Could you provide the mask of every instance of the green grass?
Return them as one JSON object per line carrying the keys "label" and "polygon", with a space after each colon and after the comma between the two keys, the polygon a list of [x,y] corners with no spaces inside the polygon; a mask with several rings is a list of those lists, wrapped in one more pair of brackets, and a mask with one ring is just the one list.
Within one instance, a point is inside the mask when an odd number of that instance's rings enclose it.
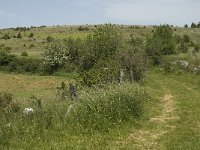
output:
{"label": "green grass", "polygon": [[[127,105],[131,99],[128,95],[135,95],[134,92],[138,85],[124,85],[118,88],[115,86],[111,88],[95,90],[82,89],[80,102],[74,103],[70,101],[63,102],[58,100],[56,101],[48,101],[48,97],[42,102],[44,107],[45,112],[38,113],[34,118],[25,120],[17,115],[12,116],[9,120],[1,122],[1,128],[4,132],[0,131],[1,145],[6,145],[11,149],[99,149],[175,149],[200,149],[200,127],[200,119],[199,115],[200,111],[200,104],[199,100],[200,94],[200,77],[194,74],[185,73],[178,75],[165,73],[159,68],[154,68],[149,71],[143,84],[143,87],[151,99],[146,101],[143,106],[145,109],[143,116],[137,119],[122,120],[119,124],[119,119],[115,118],[117,113],[119,118],[124,115],[129,116]],[[19,86],[19,81],[26,82],[25,85],[29,85],[37,80],[43,82],[45,77],[22,75],[10,75],[1,73],[1,83],[4,79],[4,89],[9,82],[13,83],[13,91],[17,94],[13,97],[23,97],[23,87]],[[71,123],[63,120],[63,115],[66,114],[67,108],[73,104],[76,113],[72,113]],[[53,82],[55,77],[47,77],[48,82]],[[33,103],[27,103],[24,106],[34,107]],[[118,104],[118,96],[125,100]],[[116,121],[109,120],[109,115],[114,117]],[[105,119],[104,126],[101,126],[103,122],[103,118]],[[118,93],[116,98],[112,93]],[[11,127],[5,125],[11,122]],[[34,90],[26,91],[31,94]],[[42,84],[41,90],[46,84]],[[98,126],[104,127],[98,130]],[[13,82],[16,78],[18,82]],[[11,81],[6,80],[8,77]],[[121,96],[119,91],[121,91]]]}

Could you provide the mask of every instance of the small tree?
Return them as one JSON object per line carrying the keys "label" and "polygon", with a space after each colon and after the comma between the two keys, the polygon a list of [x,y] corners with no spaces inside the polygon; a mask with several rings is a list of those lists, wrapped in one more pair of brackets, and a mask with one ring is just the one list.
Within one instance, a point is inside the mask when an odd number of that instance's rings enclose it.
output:
{"label": "small tree", "polygon": [[188,25],[186,24],[183,26],[186,28],[188,28]]}
{"label": "small tree", "polygon": [[19,32],[17,36],[17,38],[22,38],[22,36],[20,32]]}
{"label": "small tree", "polygon": [[28,37],[31,38],[34,36],[33,32],[32,34],[31,32]]}
{"label": "small tree", "polygon": [[198,26],[193,22],[192,21],[191,28],[196,28]]}
{"label": "small tree", "polygon": [[68,61],[68,48],[64,42],[60,40],[53,40],[45,49],[43,54],[42,55],[43,64],[47,69],[48,67],[48,73],[52,73],[63,67]]}
{"label": "small tree", "polygon": [[173,35],[173,31],[170,27],[166,25],[162,25],[162,26],[157,27],[154,33],[146,39],[146,52],[149,57],[150,57],[153,62],[153,64],[160,64],[162,59],[163,55],[174,54],[175,52],[175,48]]}
{"label": "small tree", "polygon": [[200,28],[200,22],[198,22],[197,27],[198,28]]}

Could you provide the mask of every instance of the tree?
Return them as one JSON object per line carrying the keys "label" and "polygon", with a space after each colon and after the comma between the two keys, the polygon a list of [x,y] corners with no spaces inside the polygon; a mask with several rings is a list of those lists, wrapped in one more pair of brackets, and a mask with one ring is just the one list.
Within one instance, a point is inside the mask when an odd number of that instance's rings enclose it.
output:
{"label": "tree", "polygon": [[68,61],[68,54],[69,56],[68,48],[64,42],[65,41],[59,40],[53,40],[45,49],[43,55],[42,53],[42,58],[44,67],[45,67],[48,69],[46,70],[48,73],[52,73],[58,70],[64,66],[65,66],[65,65]]}
{"label": "tree", "polygon": [[93,40],[93,51],[95,55],[95,58],[96,60],[109,58],[113,56],[117,51],[120,46],[121,36],[119,32],[119,31],[116,26],[109,24],[105,24],[107,25],[100,26],[99,25],[95,31],[94,30],[94,35],[92,36]]}
{"label": "tree", "polygon": [[200,28],[200,22],[198,22],[197,27],[198,28]]}
{"label": "tree", "polygon": [[186,24],[183,26],[186,28],[188,28],[188,25]]}
{"label": "tree", "polygon": [[82,64],[82,68],[85,70],[91,69],[92,67],[100,61],[108,59],[113,57],[114,55],[118,50],[121,45],[121,35],[117,27],[113,25],[109,24],[105,24],[107,25],[98,26],[95,30],[93,34],[88,36],[85,40],[84,43],[84,51],[80,52],[82,53],[81,58]]}
{"label": "tree", "polygon": [[196,28],[198,26],[193,22],[192,21],[191,28]]}
{"label": "tree", "polygon": [[146,42],[146,52],[148,56],[152,59],[154,65],[155,64],[160,64],[161,62],[163,54],[164,55],[174,54],[175,52],[175,48],[173,35],[173,31],[169,26],[165,25],[160,25],[162,26],[157,27],[155,31],[152,36],[147,37]]}

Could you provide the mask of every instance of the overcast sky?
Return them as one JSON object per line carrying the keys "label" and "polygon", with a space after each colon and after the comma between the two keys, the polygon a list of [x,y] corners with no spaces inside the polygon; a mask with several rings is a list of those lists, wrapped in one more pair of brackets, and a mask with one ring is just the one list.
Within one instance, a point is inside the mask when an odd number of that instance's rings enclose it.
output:
{"label": "overcast sky", "polygon": [[157,25],[166,23],[181,26],[185,24],[191,24],[191,22],[196,22],[196,23],[200,21],[200,0],[0,0],[0,28],[11,27],[23,26],[27,26],[54,25],[59,25],[90,24],[115,23],[119,24],[150,25],[158,24]]}

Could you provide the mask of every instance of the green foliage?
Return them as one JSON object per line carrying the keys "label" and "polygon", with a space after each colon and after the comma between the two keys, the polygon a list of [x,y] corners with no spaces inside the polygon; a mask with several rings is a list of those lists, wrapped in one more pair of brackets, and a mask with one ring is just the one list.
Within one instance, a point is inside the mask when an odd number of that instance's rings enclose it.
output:
{"label": "green foliage", "polygon": [[117,51],[120,46],[121,42],[121,36],[118,30],[114,25],[107,24],[103,26],[98,26],[94,33],[92,37],[93,41],[93,51],[95,58],[96,62],[97,61],[101,59],[111,58]]}
{"label": "green foliage", "polygon": [[83,46],[84,42],[83,44],[84,41],[80,39],[79,38],[75,39],[71,37],[67,39],[63,42],[65,42],[67,47],[68,47],[68,61],[71,63],[75,64],[77,67],[80,63],[80,51],[82,50]]}
{"label": "green foliage", "polygon": [[6,51],[2,50],[0,50],[0,66],[4,66],[7,65],[13,60],[14,56],[13,55],[9,55]]}
{"label": "green foliage", "polygon": [[16,37],[18,38],[22,38],[22,36],[20,32],[19,32]]}
{"label": "green foliage", "polygon": [[188,45],[189,44],[182,41],[181,43],[177,45],[177,49],[178,53],[187,53],[189,49]]}
{"label": "green foliage", "polygon": [[7,53],[10,53],[11,47],[5,46],[4,44],[0,44],[0,51],[3,51]]}
{"label": "green foliage", "polygon": [[83,80],[83,84],[88,86],[91,87],[95,85],[99,85],[99,86],[103,84],[107,84],[115,82],[119,80],[119,75],[120,65],[117,61],[109,59],[110,60],[105,60],[100,62],[91,69],[82,73],[81,76]]}
{"label": "green foliage", "polygon": [[25,72],[38,73],[39,71],[39,69],[41,61],[37,59],[29,58],[18,58],[14,57],[14,59],[12,61],[11,60],[7,66],[7,70],[11,72],[18,72],[22,73]]}
{"label": "green foliage", "polygon": [[188,25],[186,24],[183,26],[186,28],[188,28]]}
{"label": "green foliage", "polygon": [[34,36],[35,35],[31,32],[28,36],[29,38],[33,38]]}
{"label": "green foliage", "polygon": [[42,53],[42,58],[43,64],[46,69],[45,69],[48,73],[52,73],[56,71],[62,67],[65,66],[68,61],[68,57],[69,53],[68,47],[65,45],[67,44],[63,42],[65,41],[57,40],[53,40],[45,49],[43,55]]}
{"label": "green foliage", "polygon": [[21,54],[21,56],[27,57],[28,55],[29,54],[25,51],[24,50]]}
{"label": "green foliage", "polygon": [[133,82],[134,79],[134,81],[138,81],[142,79],[143,79],[145,71],[147,70],[147,60],[145,52],[144,47],[141,40],[137,40],[137,43],[133,42],[130,43],[132,44],[127,45],[123,47],[122,46],[122,51],[120,51],[117,55],[118,58],[122,68],[126,70],[128,76],[130,81]]}
{"label": "green foliage", "polygon": [[196,28],[198,26],[193,22],[192,21],[191,28]]}
{"label": "green foliage", "polygon": [[53,37],[49,36],[48,37],[47,35],[46,40],[48,43],[53,41],[55,39]]}
{"label": "green foliage", "polygon": [[87,27],[79,26],[78,29],[78,31],[88,31],[90,29]]}
{"label": "green foliage", "polygon": [[146,51],[148,56],[152,59],[154,65],[155,64],[160,64],[162,60],[163,55],[174,54],[175,52],[175,47],[173,37],[173,31],[170,27],[166,25],[162,25],[162,26],[157,27],[155,31],[152,36],[148,37],[146,41]]}
{"label": "green foliage", "polygon": [[0,38],[6,40],[7,40],[11,38],[9,35],[9,34],[6,33],[3,37]]}

